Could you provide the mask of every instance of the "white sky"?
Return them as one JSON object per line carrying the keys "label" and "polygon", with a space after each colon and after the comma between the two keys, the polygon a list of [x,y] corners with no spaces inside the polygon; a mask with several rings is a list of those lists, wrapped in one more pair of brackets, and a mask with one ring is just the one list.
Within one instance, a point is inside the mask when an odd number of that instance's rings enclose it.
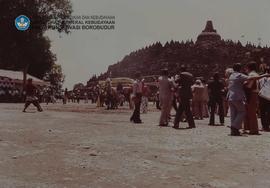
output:
{"label": "white sky", "polygon": [[[261,43],[269,46],[270,34],[270,0],[165,0],[72,0],[74,12],[73,15],[111,15],[116,16],[116,26],[115,30],[103,31],[73,31],[70,35],[61,34],[60,38],[58,33],[50,31],[48,35],[52,41],[52,51],[57,54],[58,64],[61,64],[66,78],[64,86],[72,89],[73,85],[80,82],[85,84],[93,74],[99,74],[106,71],[109,65],[113,64],[122,59],[126,55],[133,51],[141,48],[158,41],[164,42],[172,40],[180,41],[192,38],[195,42],[197,36],[204,28],[207,20],[212,20],[215,28],[222,38],[242,41],[245,44],[248,40],[258,45],[258,37],[262,39]],[[242,34],[246,37],[241,38]]]}

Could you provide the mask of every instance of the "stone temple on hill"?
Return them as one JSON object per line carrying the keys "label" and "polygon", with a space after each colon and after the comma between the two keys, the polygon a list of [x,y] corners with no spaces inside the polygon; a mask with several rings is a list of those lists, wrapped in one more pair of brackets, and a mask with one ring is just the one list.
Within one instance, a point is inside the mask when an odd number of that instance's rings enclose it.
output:
{"label": "stone temple on hill", "polygon": [[213,25],[212,21],[208,20],[210,21],[207,21],[205,28],[199,35],[197,38],[196,44],[198,44],[206,42],[217,42],[221,41],[221,37],[214,28]]}
{"label": "stone temple on hill", "polygon": [[129,77],[134,78],[136,72],[140,72],[143,76],[154,75],[159,75],[161,70],[164,68],[168,69],[171,75],[179,74],[181,65],[185,65],[192,74],[197,77],[203,77],[207,79],[211,77],[213,73],[218,72],[223,75],[226,68],[230,67],[235,63],[241,63],[245,64],[249,61],[256,61],[258,64],[263,63],[261,57],[265,63],[270,64],[270,48],[257,46],[250,43],[244,45],[239,41],[225,40],[218,34],[213,25],[212,21],[208,20],[206,23],[205,29],[199,34],[195,43],[189,40],[180,42],[178,41],[170,41],[163,45],[159,42],[155,43],[132,52],[124,57],[121,61],[109,66],[107,72],[99,76],[98,79],[103,80],[110,76],[115,77]]}

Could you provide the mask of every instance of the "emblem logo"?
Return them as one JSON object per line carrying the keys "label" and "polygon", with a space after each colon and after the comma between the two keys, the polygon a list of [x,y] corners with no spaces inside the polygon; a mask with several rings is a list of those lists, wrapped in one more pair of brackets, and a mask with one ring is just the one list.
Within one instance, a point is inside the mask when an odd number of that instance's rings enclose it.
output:
{"label": "emblem logo", "polygon": [[15,20],[15,25],[18,30],[23,31],[27,30],[30,26],[30,20],[27,16],[23,15],[18,16]]}

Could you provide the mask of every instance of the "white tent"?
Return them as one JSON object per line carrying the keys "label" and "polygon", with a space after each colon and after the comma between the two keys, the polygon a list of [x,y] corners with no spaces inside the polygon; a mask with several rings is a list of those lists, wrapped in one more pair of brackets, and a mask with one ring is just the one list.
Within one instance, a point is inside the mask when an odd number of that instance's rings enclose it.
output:
{"label": "white tent", "polygon": [[[3,87],[15,87],[15,85],[22,85],[23,83],[23,72],[18,71],[4,70],[0,69],[0,86]],[[51,85],[49,83],[39,79],[35,77],[28,74],[27,75],[27,79],[31,78],[33,80],[33,84],[35,85],[42,86],[47,86]]]}

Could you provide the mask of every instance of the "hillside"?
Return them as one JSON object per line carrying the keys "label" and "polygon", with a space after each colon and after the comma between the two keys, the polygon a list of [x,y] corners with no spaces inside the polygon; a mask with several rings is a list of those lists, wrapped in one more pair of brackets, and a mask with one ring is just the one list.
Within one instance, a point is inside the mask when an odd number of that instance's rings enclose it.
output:
{"label": "hillside", "polygon": [[196,43],[191,40],[183,41],[170,41],[163,45],[159,41],[153,44],[133,52],[126,56],[120,61],[108,67],[108,71],[105,73],[100,75],[98,79],[104,79],[111,75],[111,77],[134,77],[136,72],[140,72],[144,75],[153,75],[160,74],[160,70],[163,68],[168,68],[171,75],[178,74],[181,65],[186,65],[195,76],[201,76],[208,78],[215,72],[223,73],[226,68],[237,62],[246,63],[251,60],[254,60],[258,63],[262,63],[262,57],[267,64],[270,60],[270,50],[267,46],[262,47],[249,43],[242,45],[240,41],[224,40],[217,33],[214,29],[211,21],[208,21],[205,28],[198,37]]}

